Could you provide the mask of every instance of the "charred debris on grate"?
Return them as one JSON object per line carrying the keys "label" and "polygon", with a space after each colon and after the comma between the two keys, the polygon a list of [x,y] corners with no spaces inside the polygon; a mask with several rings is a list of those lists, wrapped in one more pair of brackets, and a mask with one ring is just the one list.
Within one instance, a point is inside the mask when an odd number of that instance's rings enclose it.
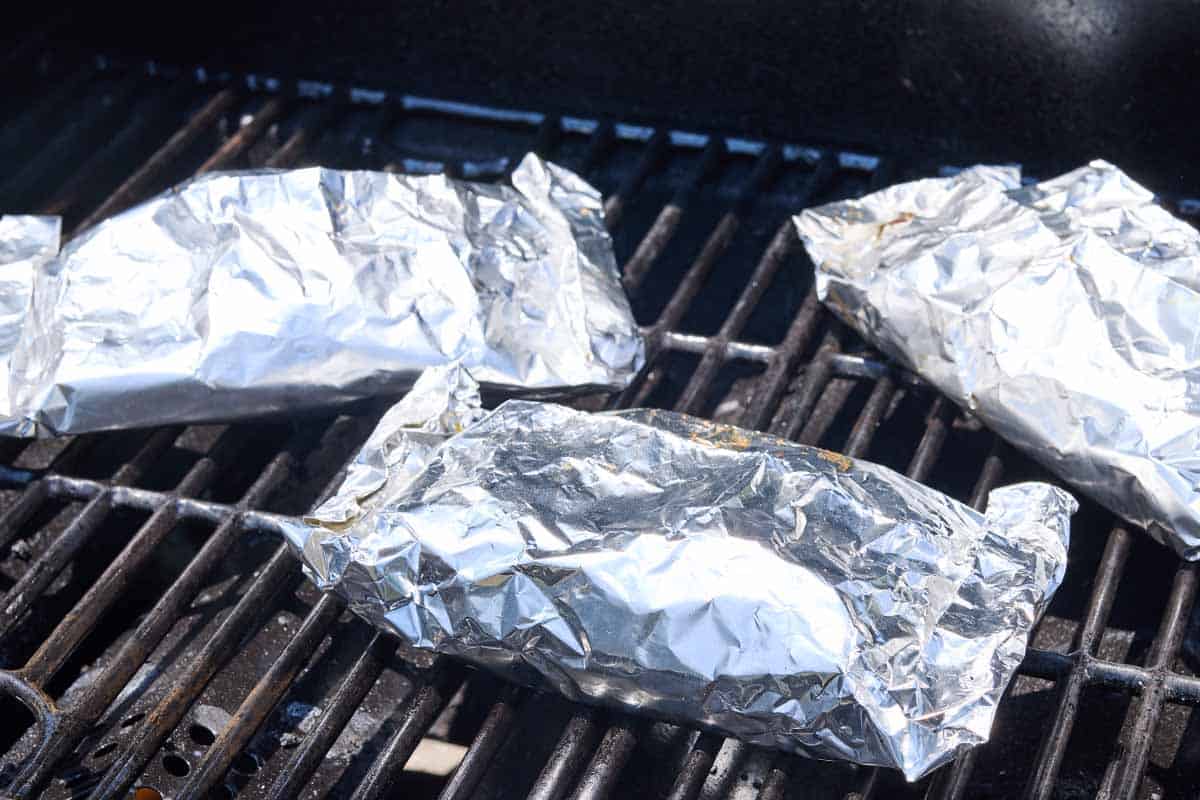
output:
{"label": "charred debris on grate", "polygon": [[[399,776],[414,791],[460,796],[592,797],[647,791],[670,797],[785,796],[796,786],[831,797],[933,796],[1129,797],[1192,787],[1196,753],[1179,743],[1193,727],[1185,707],[1200,703],[1200,682],[1178,666],[1195,658],[1187,633],[1197,576],[1092,508],[1079,522],[1068,578],[998,719],[993,742],[922,785],[907,789],[888,773],[783,757],[663,723],[585,709],[467,672],[448,662],[424,663],[317,597],[270,538],[271,512],[299,514],[329,485],[380,409],[365,403],[346,415],[265,426],[99,435],[27,447],[4,442],[0,528],[4,542],[0,652],[21,681],[48,689],[58,708],[41,708],[41,731],[4,728],[7,755],[0,781],[17,794],[68,797],[138,787],[172,796],[290,797],[301,786],[346,796],[377,796]],[[0,180],[5,207],[60,212],[76,231],[199,170],[308,163],[415,170],[448,167],[456,175],[491,180],[531,146],[583,172],[606,193],[611,226],[639,318],[655,345],[651,367],[619,402],[675,407],[871,457],[971,502],[993,484],[1037,473],[943,401],[873,357],[814,302],[808,268],[785,219],[803,205],[867,191],[919,165],[577,118],[513,112],[314,84],[124,69],[49,64],[46,84],[0,131],[0,155],[23,166]],[[467,747],[461,767],[449,781],[419,782],[401,768],[430,729]],[[48,731],[51,757],[30,757]],[[6,680],[5,697],[24,689]]]}

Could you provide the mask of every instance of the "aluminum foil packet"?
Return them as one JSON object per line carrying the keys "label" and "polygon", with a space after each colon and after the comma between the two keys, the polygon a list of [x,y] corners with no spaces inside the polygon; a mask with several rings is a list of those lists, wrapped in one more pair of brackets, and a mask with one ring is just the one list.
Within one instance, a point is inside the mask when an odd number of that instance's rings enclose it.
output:
{"label": "aluminum foil packet", "polygon": [[38,436],[155,425],[218,421],[325,406],[408,389],[425,367],[458,361],[487,386],[534,394],[580,388],[620,389],[627,385],[644,361],[643,343],[622,289],[598,192],[572,173],[528,155],[513,172],[510,186],[469,183],[447,178],[318,168],[205,174],[104,222],[73,241],[33,275],[32,293],[11,356],[0,413],[0,434]]}
{"label": "aluminum foil packet", "polygon": [[1062,579],[1073,499],[1061,489],[1033,482],[994,490],[985,515],[883,467],[757,433],[653,409],[595,415],[552,404],[512,399],[485,416],[461,366],[431,369],[370,437],[336,496],[283,531],[318,587],[340,593],[358,615],[420,647],[459,656],[531,685],[549,685],[569,698],[699,724],[755,743],[814,756],[899,768],[912,781],[952,758],[957,747],[985,741],[1000,697],[1023,656],[1030,631]]}
{"label": "aluminum foil packet", "polygon": [[32,294],[34,277],[38,269],[57,254],[60,244],[61,220],[54,216],[29,216],[7,215],[0,217],[0,421],[11,416],[9,385],[9,368],[12,353],[19,340]]}
{"label": "aluminum foil packet", "polygon": [[1020,449],[1127,521],[1140,526],[1188,560],[1200,559],[1200,233],[1155,203],[1153,195],[1111,164],[1097,161],[1055,179],[1023,187],[1017,168],[975,167],[955,176],[896,185],[866,197],[803,211],[795,223],[816,267],[816,289],[821,300],[881,350],[923,377]]}

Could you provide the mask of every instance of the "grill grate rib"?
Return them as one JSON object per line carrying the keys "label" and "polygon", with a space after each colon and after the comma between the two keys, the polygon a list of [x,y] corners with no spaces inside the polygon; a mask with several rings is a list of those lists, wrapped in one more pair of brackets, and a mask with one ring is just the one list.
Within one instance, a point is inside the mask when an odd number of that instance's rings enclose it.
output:
{"label": "grill grate rib", "polygon": [[[469,178],[501,175],[527,147],[580,171],[607,190],[607,221],[624,260],[624,282],[642,311],[654,288],[669,283],[665,304],[644,314],[651,365],[612,405],[656,404],[712,416],[890,464],[937,486],[949,464],[974,478],[962,492],[977,509],[998,481],[1031,474],[1031,466],[913,378],[881,360],[822,310],[807,278],[812,272],[786,216],[807,204],[871,190],[918,166],[852,154],[566,117],[505,111],[342,87],[253,79],[211,85],[154,65],[148,74],[108,63],[63,71],[42,102],[0,129],[0,155],[22,165],[0,188],[11,209],[35,192],[77,232],[187,175],[246,164],[277,167],[310,161],[393,169],[436,166]],[[40,536],[47,540],[0,600],[0,692],[26,704],[37,723],[8,753],[0,782],[14,796],[119,796],[135,786],[163,786],[163,794],[200,799],[220,790],[250,797],[290,798],[305,789],[367,799],[393,791],[417,745],[454,709],[458,690],[480,680],[447,658],[428,663],[384,635],[362,635],[364,646],[340,660],[329,640],[360,623],[344,617],[341,602],[304,588],[287,549],[262,547],[238,562],[247,540],[276,531],[281,513],[298,514],[337,485],[338,471],[383,407],[376,403],[334,419],[300,423],[280,434],[274,454],[227,503],[214,496],[249,453],[245,426],[226,427],[186,468],[169,492],[145,488],[163,461],[204,431],[179,427],[123,436],[138,447],[102,479],[82,469],[103,460],[119,433],[76,437],[40,468],[22,465],[40,445],[5,442],[0,457],[0,551]],[[1165,778],[1146,774],[1167,740],[1166,709],[1200,704],[1200,680],[1185,666],[1197,568],[1179,566],[1159,614],[1148,606],[1135,634],[1152,641],[1140,663],[1104,655],[1120,585],[1173,563],[1141,536],[1093,509],[1087,520],[1111,531],[1093,573],[1082,574],[1077,554],[1068,575],[1080,599],[1080,616],[1064,646],[1031,648],[1019,680],[1053,680],[1055,697],[1033,730],[1041,743],[1005,780],[988,761],[1001,742],[965,754],[924,783],[905,788],[887,771],[816,763],[762,751],[706,733],[689,734],[676,760],[654,756],[664,724],[574,706],[521,782],[513,780],[543,709],[560,702],[528,689],[505,686],[480,713],[457,771],[439,788],[442,797],[604,798],[649,787],[635,766],[675,770],[654,786],[673,800],[718,796],[736,787],[760,798],[922,796],[1068,796],[1072,785],[1107,798],[1135,798],[1160,789]],[[147,515],[60,620],[37,620],[40,602],[66,585],[120,511]],[[263,746],[280,716],[308,678],[323,686],[320,715],[294,748]],[[164,569],[161,552],[191,528],[207,530],[143,614],[121,619],[142,575]],[[1129,706],[1109,738],[1079,726],[1086,693],[1113,691]],[[447,162],[445,144],[404,136],[408,125],[429,120],[486,131]],[[195,754],[178,749],[191,719],[232,682],[227,715]],[[388,697],[383,723],[339,770],[329,766],[341,736],[356,735],[358,713]],[[697,302],[719,292],[730,301],[713,335],[681,329]],[[86,680],[62,692],[54,684],[102,636],[112,636]],[[235,591],[220,609],[197,613],[232,561]],[[279,614],[299,620],[273,648],[254,644]],[[110,98],[99,112],[78,120],[71,111],[86,89]],[[71,508],[65,529],[41,533],[47,510],[65,503]],[[111,161],[140,148],[150,152],[109,177]],[[1170,789],[1196,789],[1185,762]],[[101,130],[113,133],[102,149],[91,152],[86,141]],[[156,658],[164,661],[161,678],[138,678]],[[757,252],[741,272],[729,269],[750,246]],[[99,202],[87,199],[93,185],[114,184]],[[1091,531],[1077,526],[1074,549],[1084,549]],[[756,323],[764,313],[771,321],[765,342]],[[156,129],[167,135],[157,146],[144,140]],[[33,133],[51,146],[29,152]],[[159,762],[171,746],[176,772]]]}
{"label": "grill grate rib", "polygon": [[225,88],[218,92],[172,136],[123,182],[112,193],[106,200],[73,229],[73,235],[80,232],[124,209],[141,198],[150,194],[151,186],[164,171],[181,157],[187,149],[237,101],[237,93],[231,88]]}

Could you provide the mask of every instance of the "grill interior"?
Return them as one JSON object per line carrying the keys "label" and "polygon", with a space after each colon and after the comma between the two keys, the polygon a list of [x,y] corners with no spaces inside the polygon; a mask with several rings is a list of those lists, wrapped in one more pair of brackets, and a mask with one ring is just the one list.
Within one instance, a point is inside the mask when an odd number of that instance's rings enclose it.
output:
{"label": "grill interior", "polygon": [[[1089,503],[1074,520],[1070,570],[999,713],[992,742],[914,786],[895,773],[780,755],[675,725],[587,708],[415,652],[345,613],[339,600],[316,593],[272,532],[277,516],[302,514],[336,485],[340,471],[388,403],[381,399],[329,416],[91,435],[44,442],[0,441],[0,786],[17,797],[133,796],[137,798],[471,796],[488,798],[645,796],[678,798],[1085,797],[1161,797],[1196,791],[1200,743],[1190,709],[1200,701],[1193,608],[1197,571]],[[584,175],[603,191],[619,262],[653,358],[639,381],[619,397],[580,399],[586,407],[653,405],[752,427],[880,462],[979,507],[996,484],[1047,476],[910,376],[889,366],[821,308],[812,292],[812,270],[787,220],[800,207],[859,194],[925,170],[896,153],[866,154],[599,119],[507,111],[338,85],[172,70],[159,65],[43,60],[7,99],[0,135],[0,208],[62,215],[73,233],[198,171],[256,166],[304,166],[432,171],[488,181],[500,177],[530,148]],[[414,750],[437,751],[465,754],[450,777],[404,768]],[[1197,203],[1181,199],[1172,210],[1194,213]]]}

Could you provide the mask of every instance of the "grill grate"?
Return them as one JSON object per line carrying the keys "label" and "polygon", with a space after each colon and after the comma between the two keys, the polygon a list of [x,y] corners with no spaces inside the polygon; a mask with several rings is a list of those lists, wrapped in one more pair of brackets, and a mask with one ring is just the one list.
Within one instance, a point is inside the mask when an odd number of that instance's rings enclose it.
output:
{"label": "grill grate", "polygon": [[[892,772],[805,761],[674,726],[577,706],[409,650],[347,615],[338,599],[319,595],[301,580],[298,565],[272,535],[281,515],[302,513],[327,492],[386,404],[364,402],[335,418],[91,435],[51,442],[0,441],[0,692],[10,703],[0,710],[1,786],[18,797],[135,796],[139,798],[383,796],[398,788],[448,797],[596,798],[628,794],[683,798],[815,796],[863,800],[873,797],[1145,797],[1196,790],[1191,707],[1200,703],[1188,633],[1198,573],[1092,506],[1076,517],[1071,570],[1000,713],[992,745],[969,752],[922,784],[907,787]],[[3,207],[66,215],[66,230],[78,231],[193,173],[251,164],[438,170],[481,180],[500,176],[529,148],[584,174],[605,191],[607,216],[651,357],[642,378],[617,398],[589,398],[590,406],[652,404],[737,423],[880,461],[978,506],[996,483],[1042,474],[911,376],[892,369],[822,310],[811,289],[811,270],[787,218],[804,205],[852,196],[923,170],[903,160],[571,117],[498,110],[353,88],[97,63],[66,68],[47,61],[40,66],[40,90],[17,100],[0,132]],[[465,745],[461,766],[448,779],[423,782],[403,767],[430,734]],[[29,713],[30,729],[12,728],[20,702]]]}

